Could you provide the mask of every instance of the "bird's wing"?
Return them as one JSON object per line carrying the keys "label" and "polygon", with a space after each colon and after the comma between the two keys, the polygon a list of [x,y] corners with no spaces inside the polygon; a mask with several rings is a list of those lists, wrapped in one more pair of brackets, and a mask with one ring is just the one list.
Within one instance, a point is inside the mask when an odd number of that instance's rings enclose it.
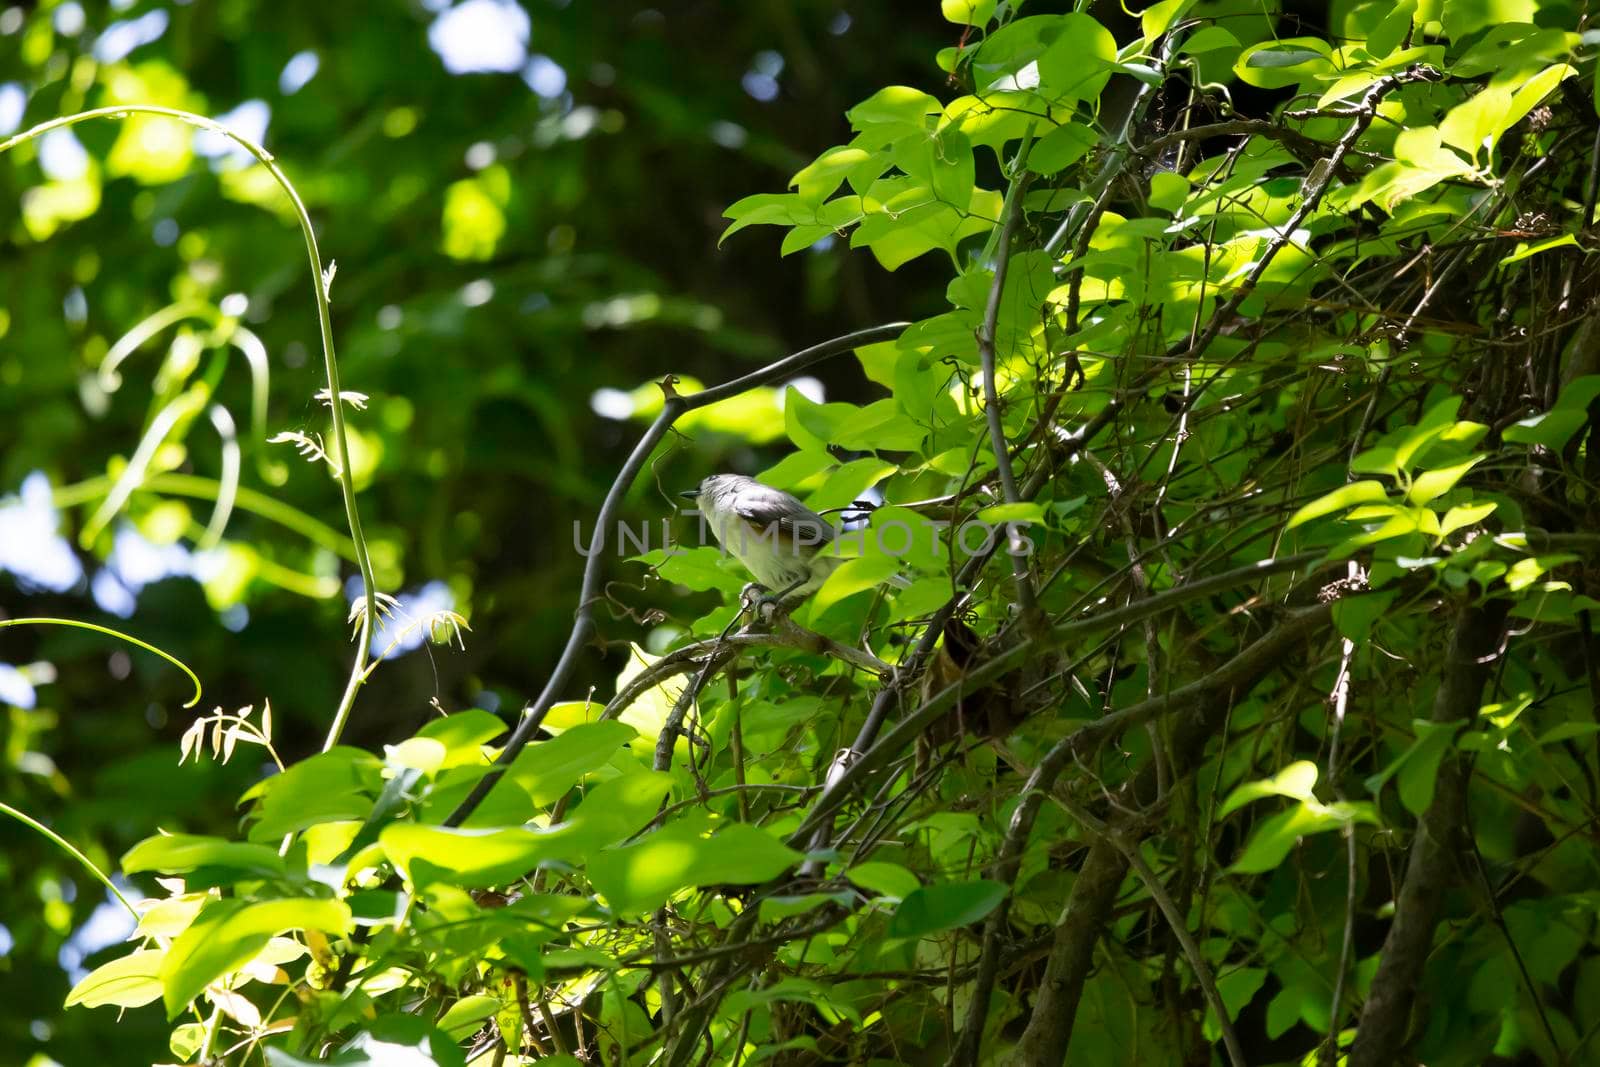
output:
{"label": "bird's wing", "polygon": [[733,504],[735,513],[760,531],[775,530],[781,539],[822,546],[831,543],[837,533],[828,521],[802,504],[790,494],[766,486],[754,485],[741,490]]}

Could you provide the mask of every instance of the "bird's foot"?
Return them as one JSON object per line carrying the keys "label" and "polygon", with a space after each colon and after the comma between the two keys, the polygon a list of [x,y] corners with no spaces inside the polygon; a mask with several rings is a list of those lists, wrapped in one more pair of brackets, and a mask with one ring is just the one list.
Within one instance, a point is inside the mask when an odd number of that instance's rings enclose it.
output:
{"label": "bird's foot", "polygon": [[748,613],[753,621],[768,626],[789,614],[797,604],[797,600],[785,600],[786,595],[792,591],[794,587],[775,593],[756,583],[747,583],[741,591],[740,600],[743,610]]}

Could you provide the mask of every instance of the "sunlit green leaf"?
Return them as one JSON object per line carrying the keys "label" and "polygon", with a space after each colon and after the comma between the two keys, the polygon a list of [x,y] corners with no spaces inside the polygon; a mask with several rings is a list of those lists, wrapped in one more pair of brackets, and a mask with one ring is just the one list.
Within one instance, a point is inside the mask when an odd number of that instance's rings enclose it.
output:
{"label": "sunlit green leaf", "polygon": [[506,770],[505,776],[526,790],[536,803],[549,804],[564,793],[582,776],[604,765],[638,731],[623,723],[613,720],[577,725],[563,732],[561,736],[527,745]]}
{"label": "sunlit green leaf", "polygon": [[79,1005],[92,1008],[107,1005],[122,1007],[138,1007],[152,1002],[162,996],[160,969],[166,953],[160,950],[138,950],[112,960],[97,968],[75,984],[67,996],[64,1007]]}
{"label": "sunlit green leaf", "polygon": [[1305,523],[1363,503],[1388,500],[1387,491],[1381,482],[1365,480],[1346,484],[1299,508],[1289,520],[1285,529],[1292,529]]}
{"label": "sunlit green leaf", "polygon": [[169,874],[184,874],[203,867],[235,872],[237,877],[267,878],[284,877],[287,873],[286,862],[277,850],[268,846],[229,841],[219,838],[180,834],[152,836],[134,846],[123,857],[121,863],[125,874],[153,871]]}
{"label": "sunlit green leaf", "polygon": [[1426,504],[1452,489],[1460,479],[1488,456],[1478,455],[1446,467],[1422,472],[1415,477],[1406,498],[1415,504]]}
{"label": "sunlit green leaf", "polygon": [[349,907],[342,902],[328,899],[294,898],[251,903],[237,898],[216,900],[207,905],[185,932],[176,939],[166,953],[159,971],[168,1018],[176,1016],[213,981],[247,963],[277,934],[287,930],[315,930],[338,935],[346,932],[350,918]]}
{"label": "sunlit green leaf", "polygon": [[1318,778],[1318,768],[1313,762],[1303,760],[1294,762],[1272,777],[1243,784],[1232,791],[1218,811],[1217,818],[1223,818],[1254,800],[1269,796],[1284,796],[1304,801],[1313,798],[1313,790]]}

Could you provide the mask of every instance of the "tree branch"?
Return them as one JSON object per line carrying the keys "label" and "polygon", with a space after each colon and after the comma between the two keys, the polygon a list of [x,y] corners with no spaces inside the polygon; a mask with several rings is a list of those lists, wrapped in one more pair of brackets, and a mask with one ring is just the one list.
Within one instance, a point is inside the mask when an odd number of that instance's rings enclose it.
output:
{"label": "tree branch", "polygon": [[[1129,868],[1127,859],[1113,843],[1096,839],[1069,896],[1028,1025],[1019,1041],[1013,1062],[1019,1065],[1056,1065],[1062,1063],[1070,1042],[1081,995],[1093,960],[1093,948],[1105,927],[1118,890]],[[1208,740],[1220,729],[1237,697],[1250,689],[1275,666],[1283,665],[1290,647],[1324,628],[1331,621],[1332,603],[1306,610],[1242,651],[1215,673],[1230,676],[1232,684],[1199,703],[1195,714],[1182,716],[1173,723],[1169,750],[1174,778],[1188,775],[1204,756]],[[1130,801],[1149,792],[1157,779],[1155,766],[1147,761],[1141,770],[1118,791],[1118,801]],[[1111,829],[1135,842],[1148,828],[1141,820],[1119,816],[1111,820]]]}
{"label": "tree branch", "polygon": [[[1159,714],[1199,708],[1197,719],[1206,724],[1218,717],[1275,666],[1281,663],[1287,650],[1330,621],[1331,603],[1294,614],[1212,673],[1169,694],[1150,699],[1074,731],[1051,748],[1027,780],[992,873],[995,880],[1010,885],[1015,878],[1040,807],[1062,771],[1112,734],[1099,726],[1110,721],[1123,728]],[[952,1067],[975,1064],[1000,956],[1000,940],[1008,922],[1010,897],[990,914],[984,929],[982,959],[965,1026],[951,1058]],[[1066,1050],[1063,1043],[1057,1056],[1053,1040],[1035,1042],[1050,1051],[1022,1062],[1060,1063]],[[1047,1013],[1059,1033],[1062,1012],[1041,1000],[1036,1003],[1035,1019]],[[1101,874],[1109,878],[1113,870],[1126,871],[1126,861],[1107,865],[1103,856]],[[1210,730],[1190,727],[1191,750]],[[1115,889],[1097,885],[1090,892],[1114,894]],[[1081,990],[1081,975],[1074,984]],[[1070,1010],[1077,1009],[1075,996]]]}
{"label": "tree branch", "polygon": [[[1465,770],[1461,756],[1447,756],[1439,764],[1433,798],[1418,824],[1391,923],[1348,1061],[1350,1067],[1377,1067],[1394,1063],[1407,1037],[1415,995],[1431,947],[1444,892],[1456,880],[1462,835],[1471,831],[1462,822]],[[1437,723],[1466,723],[1478,714],[1484,684],[1498,651],[1509,602],[1497,600],[1464,607],[1458,615],[1433,707],[1432,720]]]}

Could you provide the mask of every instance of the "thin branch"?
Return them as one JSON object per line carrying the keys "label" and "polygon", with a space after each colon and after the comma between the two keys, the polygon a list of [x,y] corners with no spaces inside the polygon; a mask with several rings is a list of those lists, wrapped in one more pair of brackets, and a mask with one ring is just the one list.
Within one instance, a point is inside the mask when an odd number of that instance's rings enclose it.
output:
{"label": "thin branch", "polygon": [[1238,1037],[1216,985],[1214,977],[1170,895],[1138,851],[1137,846],[1124,840],[1113,830],[1106,830],[1106,835],[1113,845],[1123,854],[1166,918],[1217,1018],[1227,1052],[1234,1067],[1246,1067],[1246,1061]]}
{"label": "thin branch", "polygon": [[[1112,611],[1059,624],[1037,638],[1027,638],[967,672],[963,677],[921,705],[867,750],[860,753],[838,777],[830,781],[804,822],[790,837],[791,844],[798,847],[839,808],[856,788],[908,746],[961,699],[986,687],[1015,670],[1038,652],[1061,644],[1085,632],[1135,623],[1215,592],[1306,565],[1321,557],[1319,553],[1307,553],[1278,559],[1268,559],[1209,578],[1190,582]],[[1189,702],[1229,678],[1227,664],[1217,672],[1161,696],[1121,710],[1083,726],[1062,741],[1082,753],[1129,728],[1154,719]],[[1283,625],[1290,626],[1298,616]]]}
{"label": "thin branch", "polygon": [[[996,380],[997,367],[996,336],[999,313],[1008,272],[1011,246],[1019,220],[1028,182],[1025,166],[1031,143],[1031,130],[1012,163],[1014,177],[1005,199],[1004,212],[995,253],[995,267],[984,316],[977,338],[982,370],[986,422],[1004,499],[1007,504],[1015,505],[1020,501],[1004,427]],[[1014,525],[1006,523],[1006,536],[1020,612],[1031,629],[1041,623],[1029,569],[1029,553]]]}
{"label": "thin branch", "polygon": [[[1348,1059],[1349,1067],[1374,1067],[1394,1063],[1406,1042],[1414,1000],[1432,944],[1439,911],[1446,889],[1457,880],[1460,835],[1471,832],[1462,823],[1465,780],[1459,756],[1447,756],[1438,766],[1433,799],[1419,821],[1409,854],[1405,877],[1396,898],[1394,913]],[[1477,715],[1485,680],[1501,640],[1501,630],[1509,605],[1504,599],[1463,607],[1458,615],[1432,710],[1434,723],[1465,723]]]}

